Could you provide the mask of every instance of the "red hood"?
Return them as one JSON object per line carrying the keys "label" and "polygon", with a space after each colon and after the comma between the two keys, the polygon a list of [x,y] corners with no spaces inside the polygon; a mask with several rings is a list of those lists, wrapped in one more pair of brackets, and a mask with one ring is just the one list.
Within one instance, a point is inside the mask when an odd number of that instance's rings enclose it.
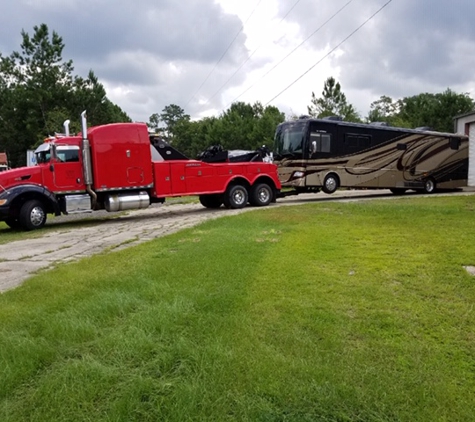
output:
{"label": "red hood", "polygon": [[25,167],[17,168],[0,172],[0,191],[2,188],[7,189],[17,185],[32,184],[42,184],[42,168],[38,166],[33,166],[29,167]]}

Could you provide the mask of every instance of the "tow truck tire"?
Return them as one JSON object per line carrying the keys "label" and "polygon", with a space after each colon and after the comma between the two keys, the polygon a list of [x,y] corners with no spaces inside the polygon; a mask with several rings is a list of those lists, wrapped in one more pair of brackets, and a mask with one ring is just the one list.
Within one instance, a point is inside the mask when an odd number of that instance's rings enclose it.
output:
{"label": "tow truck tire", "polygon": [[330,174],[325,177],[325,179],[322,188],[323,192],[327,194],[332,194],[337,190],[339,186],[339,182],[338,178],[339,177],[334,174]]}
{"label": "tow truck tire", "polygon": [[20,222],[19,222],[17,218],[10,217],[5,220],[5,222],[11,229],[16,230],[21,228]]}
{"label": "tow truck tire", "polygon": [[207,208],[211,208],[215,209],[220,207],[223,203],[223,199],[222,195],[218,194],[210,194],[206,195],[200,195],[199,198],[200,204]]}
{"label": "tow truck tire", "polygon": [[243,208],[247,205],[248,199],[248,194],[247,189],[243,186],[239,184],[233,184],[228,187],[224,195],[223,201],[226,208],[231,209],[238,209]]}
{"label": "tow truck tire", "polygon": [[23,204],[20,210],[19,219],[20,226],[24,229],[28,231],[40,228],[44,226],[47,217],[45,208],[41,201],[35,200],[29,200]]}
{"label": "tow truck tire", "polygon": [[269,205],[273,198],[273,192],[270,186],[266,183],[256,183],[251,189],[249,200],[250,204],[254,206],[265,206]]}

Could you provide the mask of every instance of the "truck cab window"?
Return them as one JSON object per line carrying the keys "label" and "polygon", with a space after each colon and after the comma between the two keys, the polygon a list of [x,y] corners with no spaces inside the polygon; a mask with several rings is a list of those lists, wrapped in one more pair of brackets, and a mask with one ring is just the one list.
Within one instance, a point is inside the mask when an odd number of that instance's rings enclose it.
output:
{"label": "truck cab window", "polygon": [[60,162],[79,162],[79,147],[75,146],[57,146],[56,149],[56,156]]}

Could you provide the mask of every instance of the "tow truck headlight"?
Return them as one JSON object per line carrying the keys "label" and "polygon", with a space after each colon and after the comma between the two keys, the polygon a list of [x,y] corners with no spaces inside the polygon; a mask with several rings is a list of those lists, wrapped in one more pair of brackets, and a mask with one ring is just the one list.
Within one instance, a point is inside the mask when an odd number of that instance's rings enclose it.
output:
{"label": "tow truck headlight", "polygon": [[1,206],[5,205],[8,201],[8,199],[0,199],[0,206]]}

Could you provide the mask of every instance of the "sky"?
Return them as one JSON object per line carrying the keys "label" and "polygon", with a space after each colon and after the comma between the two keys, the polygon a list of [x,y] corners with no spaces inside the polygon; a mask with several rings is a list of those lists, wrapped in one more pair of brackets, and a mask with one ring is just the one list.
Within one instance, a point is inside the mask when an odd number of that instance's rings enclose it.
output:
{"label": "sky", "polygon": [[91,68],[105,88],[109,99],[123,109],[134,121],[147,122],[152,114],[162,112],[167,105],[176,104],[194,119],[223,114],[236,101],[275,106],[288,117],[305,114],[313,92],[320,97],[326,79],[331,76],[339,81],[349,103],[353,104],[362,117],[366,116],[372,103],[384,95],[396,99],[428,92],[443,92],[448,88],[475,98],[475,1],[469,0],[144,0],[0,0],[0,53],[5,56],[20,50],[22,29],[32,36],[35,26],[44,23],[64,39],[63,59],[73,61],[75,75],[86,77]]}

